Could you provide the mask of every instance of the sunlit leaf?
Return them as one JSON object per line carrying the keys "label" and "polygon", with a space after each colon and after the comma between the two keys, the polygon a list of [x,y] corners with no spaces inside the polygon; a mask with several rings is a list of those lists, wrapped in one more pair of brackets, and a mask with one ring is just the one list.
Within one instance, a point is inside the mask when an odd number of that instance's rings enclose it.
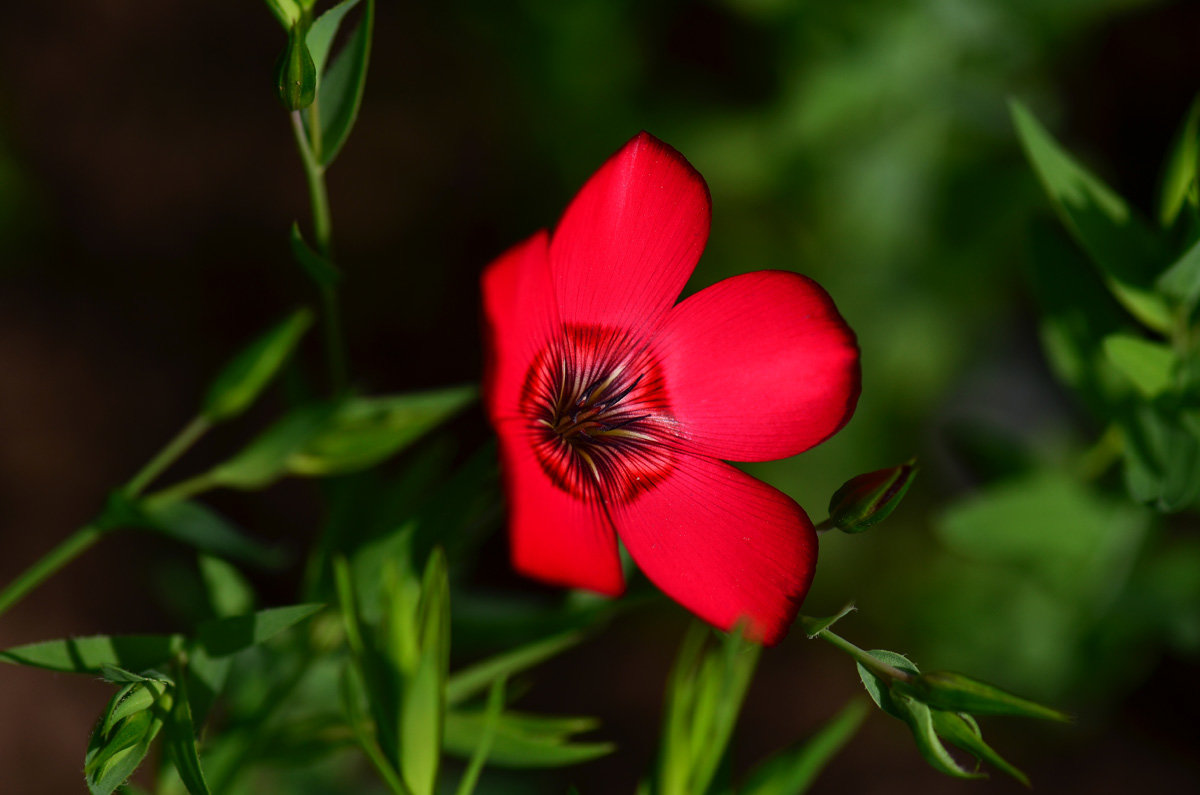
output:
{"label": "sunlit leaf", "polygon": [[[613,744],[602,742],[573,742],[560,719],[551,718],[539,720],[539,716],[503,713],[496,723],[491,748],[487,758],[488,764],[502,767],[523,768],[561,767],[582,763],[610,753],[616,748]],[[444,745],[446,752],[464,758],[470,758],[488,727],[489,719],[485,711],[449,711],[446,716]]]}
{"label": "sunlit leaf", "polygon": [[237,569],[222,559],[207,555],[200,555],[198,561],[201,577],[204,583],[214,614],[219,617],[233,616],[248,613],[253,610],[255,598],[254,590]]}
{"label": "sunlit leaf", "polygon": [[10,648],[0,652],[0,661],[65,672],[99,674],[105,666],[117,667],[130,671],[141,671],[162,665],[183,648],[184,638],[179,635],[99,635],[34,643]]}
{"label": "sunlit leaf", "polygon": [[895,682],[892,690],[909,695],[930,706],[945,710],[983,715],[1003,715],[1069,722],[1070,717],[1059,711],[1015,695],[997,687],[957,673],[940,671],[927,673],[905,682]]}
{"label": "sunlit leaf", "polygon": [[328,55],[341,23],[345,16],[358,4],[360,0],[343,0],[322,13],[312,24],[307,37],[307,44],[315,65],[319,81],[324,72]]}
{"label": "sunlit leaf", "polygon": [[477,391],[472,385],[434,391],[393,396],[351,398],[342,402],[318,433],[313,435],[288,456],[287,465],[292,472],[302,475],[323,476],[348,473],[370,467],[401,451],[439,424],[463,409],[475,399]]}
{"label": "sunlit leaf", "polygon": [[125,782],[141,763],[162,726],[161,709],[155,707],[165,701],[169,707],[169,698],[165,695],[166,687],[160,683],[135,683],[122,688],[114,697],[92,733],[85,758],[84,770],[85,780],[92,795],[108,795]]}
{"label": "sunlit leaf", "polygon": [[301,450],[315,437],[324,430],[336,407],[326,404],[311,404],[294,410],[255,439],[232,458],[213,469],[210,474],[214,483],[234,488],[249,490],[261,489],[287,474],[289,460]]}
{"label": "sunlit leaf", "polygon": [[1200,97],[1194,100],[1170,153],[1164,174],[1160,203],[1159,221],[1165,227],[1173,223],[1196,184],[1198,161],[1200,157]]}
{"label": "sunlit leaf", "polygon": [[300,309],[261,335],[229,362],[213,382],[207,393],[203,407],[203,415],[212,422],[224,421],[237,416],[249,408],[286,362],[313,321],[312,313],[306,309]]}

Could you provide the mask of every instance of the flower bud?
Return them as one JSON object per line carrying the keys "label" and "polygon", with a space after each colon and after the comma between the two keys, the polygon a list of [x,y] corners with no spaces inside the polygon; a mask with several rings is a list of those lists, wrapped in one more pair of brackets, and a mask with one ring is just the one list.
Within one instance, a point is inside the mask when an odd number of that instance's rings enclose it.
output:
{"label": "flower bud", "polygon": [[315,64],[306,44],[306,39],[311,23],[311,18],[306,9],[302,11],[299,18],[293,24],[289,32],[288,44],[276,65],[276,79],[279,98],[287,110],[294,111],[307,107],[313,103],[316,93],[317,77]]}
{"label": "flower bud", "polygon": [[829,507],[830,523],[847,533],[861,532],[886,518],[902,500],[917,471],[914,458],[902,465],[859,475],[849,480],[838,489],[831,499]]}

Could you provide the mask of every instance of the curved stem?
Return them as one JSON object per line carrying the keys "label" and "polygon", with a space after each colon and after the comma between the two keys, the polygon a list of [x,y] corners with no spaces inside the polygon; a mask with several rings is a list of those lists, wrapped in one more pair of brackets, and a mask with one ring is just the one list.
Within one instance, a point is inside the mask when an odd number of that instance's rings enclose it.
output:
{"label": "curved stem", "polygon": [[198,416],[189,423],[149,462],[126,484],[125,489],[131,496],[136,496],[198,440],[211,426],[208,420],[202,416]]}
{"label": "curved stem", "polygon": [[88,524],[78,529],[20,575],[0,592],[0,615],[5,612],[46,579],[91,547],[103,535],[104,530],[97,526]]}
{"label": "curved stem", "polygon": [[[879,660],[847,640],[827,629],[824,629],[816,633],[813,637],[819,637],[849,655],[866,668],[876,675],[891,681],[907,681],[912,679],[912,675]],[[801,622],[813,620],[802,615]]]}

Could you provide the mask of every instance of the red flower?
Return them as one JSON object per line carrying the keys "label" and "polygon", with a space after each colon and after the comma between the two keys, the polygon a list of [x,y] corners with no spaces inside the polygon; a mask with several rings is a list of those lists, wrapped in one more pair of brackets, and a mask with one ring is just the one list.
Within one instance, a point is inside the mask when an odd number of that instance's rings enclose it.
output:
{"label": "red flower", "polygon": [[729,278],[675,304],[708,239],[711,209],[706,182],[677,151],[642,132],[601,167],[569,205],[552,237],[541,231],[498,258],[482,276],[489,343],[486,406],[498,434],[509,505],[512,560],[519,572],[546,581],[618,596],[624,586],[617,546],[618,535],[643,572],[667,594],[713,625],[726,630],[745,617],[751,637],[773,644],[785,634],[813,580],[817,537],[804,511],[789,497],[720,460],[765,461],[793,455],[824,441],[850,419],[860,391],[856,340],[825,292],[808,278],[785,271],[759,271]]}

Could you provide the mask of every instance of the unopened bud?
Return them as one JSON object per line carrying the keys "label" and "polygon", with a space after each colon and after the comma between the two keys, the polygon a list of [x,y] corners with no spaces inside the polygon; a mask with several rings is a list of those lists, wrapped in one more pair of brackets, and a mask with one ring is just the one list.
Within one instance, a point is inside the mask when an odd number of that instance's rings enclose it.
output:
{"label": "unopened bud", "polygon": [[902,465],[859,475],[849,480],[838,489],[831,499],[829,509],[829,522],[843,531],[849,533],[861,532],[886,518],[902,500],[917,472],[915,460],[911,460]]}
{"label": "unopened bud", "polygon": [[299,18],[293,24],[289,32],[288,44],[276,65],[276,78],[278,95],[285,108],[291,111],[300,110],[312,104],[316,96],[317,78],[315,63],[305,41],[312,22],[307,10],[302,10]]}
{"label": "unopened bud", "polygon": [[932,672],[917,676],[905,682],[894,683],[893,687],[930,706],[938,709],[984,715],[1003,715],[1036,718],[1065,722],[1071,721],[1069,716],[1059,711],[1020,697],[989,684],[952,672]]}

